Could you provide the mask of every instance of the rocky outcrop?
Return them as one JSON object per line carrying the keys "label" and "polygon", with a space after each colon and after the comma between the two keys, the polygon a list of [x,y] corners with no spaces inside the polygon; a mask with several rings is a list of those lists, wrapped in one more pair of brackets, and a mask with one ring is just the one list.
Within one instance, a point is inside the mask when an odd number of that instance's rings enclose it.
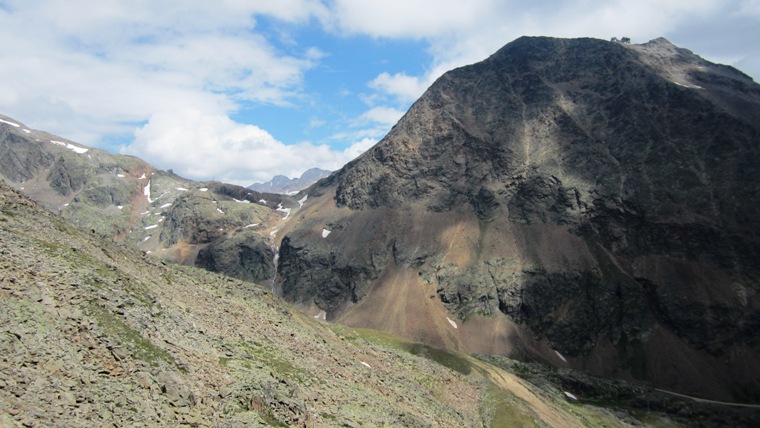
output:
{"label": "rocky outcrop", "polygon": [[[382,142],[310,190],[305,216],[283,239],[279,276],[285,297],[305,305],[315,304],[331,317],[469,351],[530,354],[532,358],[583,368],[598,374],[637,379],[703,396],[760,400],[759,335],[752,330],[760,318],[760,234],[760,202],[756,164],[760,161],[760,86],[735,69],[710,63],[661,39],[639,46],[588,39],[524,38],[512,42],[485,61],[445,73],[412,107]],[[442,313],[464,322],[454,332]],[[394,323],[373,312],[392,309]],[[337,230],[324,239],[318,232],[323,229]],[[310,282],[299,280],[308,269]],[[395,257],[376,257],[379,251]]]}
{"label": "rocky outcrop", "polygon": [[270,244],[258,233],[251,231],[246,231],[235,235],[231,238],[215,241],[200,250],[195,261],[195,266],[214,272],[222,273],[229,276],[243,280],[258,283],[273,279],[275,273],[274,258],[275,253]]}

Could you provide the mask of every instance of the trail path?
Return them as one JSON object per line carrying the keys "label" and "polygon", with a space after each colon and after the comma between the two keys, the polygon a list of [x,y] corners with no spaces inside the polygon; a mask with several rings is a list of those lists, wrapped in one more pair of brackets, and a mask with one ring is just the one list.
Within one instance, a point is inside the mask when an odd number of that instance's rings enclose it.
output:
{"label": "trail path", "polygon": [[720,405],[749,408],[760,409],[760,404],[751,404],[737,403],[727,402],[705,399],[687,395],[665,390],[655,388],[655,392],[656,391],[675,396],[692,400],[696,402],[704,403],[708,403]]}
{"label": "trail path", "polygon": [[477,361],[472,362],[485,371],[492,382],[498,386],[514,394],[515,396],[524,401],[532,408],[540,419],[549,426],[562,428],[583,427],[576,417],[546,402],[527,387],[523,381],[517,377],[503,370],[488,364]]}

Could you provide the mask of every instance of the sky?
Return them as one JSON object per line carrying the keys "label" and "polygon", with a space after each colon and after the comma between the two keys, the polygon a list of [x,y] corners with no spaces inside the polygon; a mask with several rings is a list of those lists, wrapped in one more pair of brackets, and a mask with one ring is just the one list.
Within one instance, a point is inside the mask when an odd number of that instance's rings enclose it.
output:
{"label": "sky", "polygon": [[216,180],[243,185],[266,181],[278,174],[296,177],[310,167],[336,170],[380,140],[427,87],[447,70],[483,60],[504,45],[523,35],[565,37],[630,37],[635,44],[663,37],[712,61],[734,66],[757,80],[760,76],[760,0],[556,0],[552,1],[474,0],[155,0],[0,0],[0,112],[36,129],[47,131],[79,143],[113,152],[138,156],[158,167],[195,180]]}

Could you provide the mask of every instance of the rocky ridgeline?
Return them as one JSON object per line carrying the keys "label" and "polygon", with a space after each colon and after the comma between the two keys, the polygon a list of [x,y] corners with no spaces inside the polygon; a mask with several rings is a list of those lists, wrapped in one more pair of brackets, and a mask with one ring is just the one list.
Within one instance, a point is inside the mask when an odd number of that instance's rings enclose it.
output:
{"label": "rocky ridgeline", "polygon": [[259,192],[266,193],[291,194],[296,194],[312,185],[319,180],[330,175],[330,171],[317,168],[311,168],[304,172],[300,177],[291,179],[283,175],[278,175],[268,182],[251,184],[248,188]]}
{"label": "rocky ridgeline", "polygon": [[269,231],[283,219],[285,213],[276,209],[297,208],[297,202],[289,197],[277,194],[265,194],[238,186],[215,182],[193,182],[168,171],[159,170],[137,158],[113,154],[79,145],[59,137],[31,129],[11,118],[0,118],[0,175],[12,185],[76,226],[130,243],[147,252],[164,259],[227,274],[239,279],[257,281],[271,280],[274,275],[274,252]]}

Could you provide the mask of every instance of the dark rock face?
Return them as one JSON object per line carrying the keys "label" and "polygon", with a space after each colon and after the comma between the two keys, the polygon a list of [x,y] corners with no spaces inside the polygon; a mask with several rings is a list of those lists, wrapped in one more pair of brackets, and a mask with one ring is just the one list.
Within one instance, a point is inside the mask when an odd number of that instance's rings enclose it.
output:
{"label": "dark rock face", "polygon": [[[297,251],[283,245],[280,275],[285,296],[295,301],[312,301],[339,318],[339,302],[356,300],[382,286],[390,271],[413,270],[424,284],[431,284],[448,312],[464,320],[471,316],[503,314],[532,336],[595,372],[656,381],[688,364],[712,370],[710,380],[668,380],[667,387],[716,396],[760,399],[760,365],[750,363],[741,371],[729,367],[739,354],[760,356],[760,330],[749,331],[760,320],[760,172],[760,86],[733,68],[712,64],[661,39],[642,45],[627,45],[589,39],[520,38],[481,63],[447,72],[418,100],[384,140],[310,191],[335,197],[335,211],[320,214],[285,238]],[[345,233],[355,233],[366,217],[379,224],[364,242],[342,241],[317,258],[311,252],[326,245],[306,229],[319,222],[346,225]],[[415,257],[388,258],[356,257],[362,244],[375,249],[403,248]],[[349,255],[356,263],[349,271],[329,261]],[[392,219],[367,214],[382,210],[404,214]],[[309,266],[310,281],[299,281],[300,266]],[[679,354],[670,364],[659,352]]]}
{"label": "dark rock face", "polygon": [[8,126],[0,127],[0,168],[4,175],[9,179],[16,182],[22,182],[31,179],[39,171],[49,167],[53,160],[53,156],[45,152],[37,145],[29,145],[25,139],[16,134],[11,132]]}
{"label": "dark rock face", "polygon": [[209,271],[222,273],[243,280],[253,282],[259,282],[270,279],[274,276],[274,252],[271,247],[259,234],[252,232],[242,232],[229,239],[223,239],[213,242],[199,251],[194,264]]}

